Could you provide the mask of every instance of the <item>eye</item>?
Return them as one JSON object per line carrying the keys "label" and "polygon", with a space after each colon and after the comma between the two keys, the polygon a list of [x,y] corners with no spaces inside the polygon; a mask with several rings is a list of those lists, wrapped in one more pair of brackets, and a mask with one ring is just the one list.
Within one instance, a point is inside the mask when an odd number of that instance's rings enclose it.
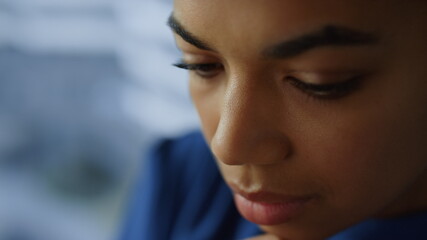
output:
{"label": "eye", "polygon": [[219,74],[223,69],[223,65],[219,63],[214,63],[194,64],[189,64],[184,62],[180,62],[173,65],[179,68],[185,69],[190,71],[194,71],[199,77],[206,79],[212,78]]}
{"label": "eye", "polygon": [[314,84],[305,82],[291,76],[286,77],[286,80],[298,89],[310,96],[320,99],[336,99],[344,97],[351,93],[359,88],[363,76],[358,75],[337,83],[325,84]]}

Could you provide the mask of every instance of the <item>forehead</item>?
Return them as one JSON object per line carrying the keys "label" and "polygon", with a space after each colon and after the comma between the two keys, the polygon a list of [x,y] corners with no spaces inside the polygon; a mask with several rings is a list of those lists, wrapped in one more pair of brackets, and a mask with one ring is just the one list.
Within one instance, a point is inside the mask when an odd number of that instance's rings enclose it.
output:
{"label": "forehead", "polygon": [[[338,25],[371,31],[377,31],[388,24],[389,20],[385,13],[385,8],[391,9],[391,0],[387,1],[381,0],[373,1],[355,0],[234,0],[175,0],[174,15],[187,30],[218,48],[235,48],[232,43],[238,42],[253,46],[261,46],[270,45],[286,38],[296,36],[303,32],[311,31],[325,25]],[[383,12],[380,19],[377,13],[381,10]],[[386,11],[391,15],[391,11]]]}

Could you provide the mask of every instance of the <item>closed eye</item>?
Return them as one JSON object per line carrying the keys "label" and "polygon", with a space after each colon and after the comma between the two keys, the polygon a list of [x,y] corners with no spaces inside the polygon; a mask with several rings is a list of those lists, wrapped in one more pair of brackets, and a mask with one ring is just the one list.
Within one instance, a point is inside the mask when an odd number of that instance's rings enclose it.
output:
{"label": "closed eye", "polygon": [[191,71],[193,71],[199,76],[206,79],[211,78],[215,76],[220,73],[223,69],[223,65],[219,63],[214,63],[194,64],[190,64],[182,62],[178,62],[180,63],[173,64],[174,66]]}
{"label": "closed eye", "polygon": [[335,99],[343,97],[347,95],[356,90],[360,87],[361,80],[363,76],[358,75],[346,80],[342,81],[338,83],[326,84],[317,84],[307,83],[300,80],[294,77],[286,77],[286,80],[298,89],[310,96],[320,99]]}

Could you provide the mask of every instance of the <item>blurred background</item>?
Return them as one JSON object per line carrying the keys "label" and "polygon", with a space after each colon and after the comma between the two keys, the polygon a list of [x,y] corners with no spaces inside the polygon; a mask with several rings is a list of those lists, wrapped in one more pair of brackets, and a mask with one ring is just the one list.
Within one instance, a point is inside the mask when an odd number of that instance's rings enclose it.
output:
{"label": "blurred background", "polygon": [[172,8],[172,0],[0,0],[0,240],[117,240],[134,179],[143,167],[145,152],[157,139],[176,136],[197,127],[197,118],[191,106],[186,87],[186,73],[170,66],[179,58],[179,52],[175,48],[171,34],[165,23]]}

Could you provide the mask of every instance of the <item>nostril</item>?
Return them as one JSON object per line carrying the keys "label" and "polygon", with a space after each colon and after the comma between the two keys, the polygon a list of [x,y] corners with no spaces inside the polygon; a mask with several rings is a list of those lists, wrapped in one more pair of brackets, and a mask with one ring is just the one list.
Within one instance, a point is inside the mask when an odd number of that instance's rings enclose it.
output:
{"label": "nostril", "polygon": [[235,140],[216,134],[213,138],[210,145],[211,150],[216,159],[227,165],[240,165],[245,164],[245,152],[240,144],[244,142],[233,141]]}

